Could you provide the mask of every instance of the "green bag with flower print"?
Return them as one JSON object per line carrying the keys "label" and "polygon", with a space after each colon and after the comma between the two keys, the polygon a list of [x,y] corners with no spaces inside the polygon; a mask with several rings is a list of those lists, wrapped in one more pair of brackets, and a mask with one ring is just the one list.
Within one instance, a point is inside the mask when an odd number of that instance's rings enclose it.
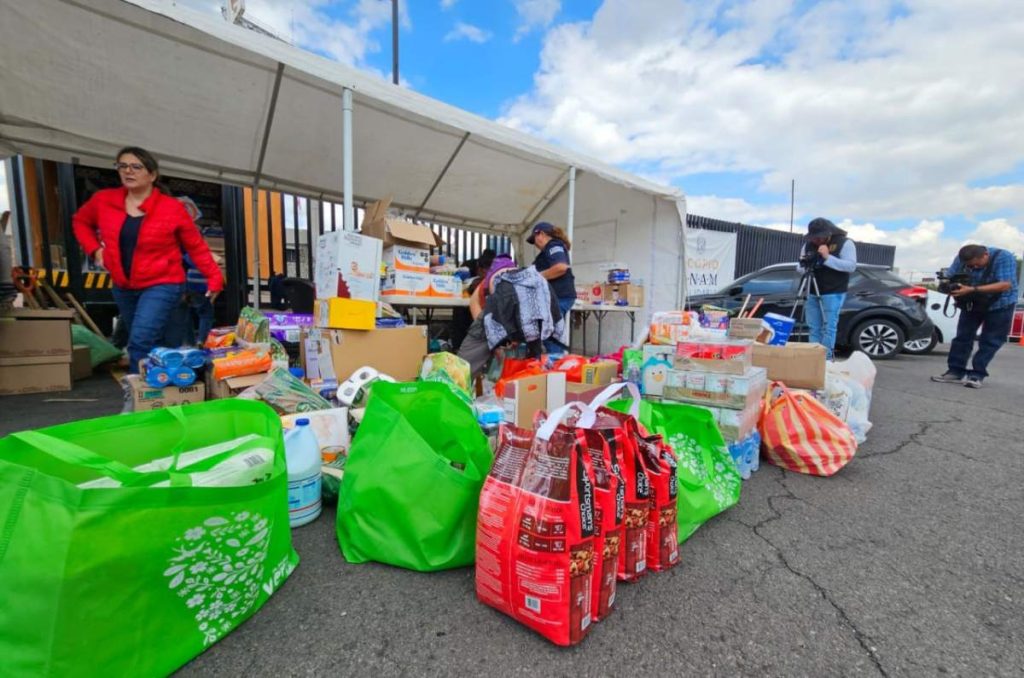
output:
{"label": "green bag with flower print", "polygon": [[[641,400],[637,417],[642,426],[652,433],[661,434],[677,456],[678,503],[677,519],[680,544],[690,537],[701,525],[714,516],[732,507],[739,501],[742,481],[739,473],[711,413],[703,408],[682,404]],[[606,404],[608,408],[623,412],[630,412],[633,400],[618,400]]]}
{"label": "green bag with flower print", "polygon": [[[0,629],[0,674],[15,676],[160,676],[170,674],[236,627],[260,608],[298,564],[289,529],[286,465],[279,417],[263,403],[239,400],[219,401],[85,421],[0,438]],[[241,468],[245,481],[224,471]]]}

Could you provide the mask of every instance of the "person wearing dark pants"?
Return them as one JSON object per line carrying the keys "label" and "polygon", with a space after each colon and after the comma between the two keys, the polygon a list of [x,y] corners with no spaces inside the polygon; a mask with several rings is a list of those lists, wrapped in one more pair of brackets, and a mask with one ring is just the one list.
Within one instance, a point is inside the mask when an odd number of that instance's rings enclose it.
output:
{"label": "person wearing dark pants", "polygon": [[[565,328],[569,328],[569,312],[576,300],[576,288],[569,255],[571,244],[567,235],[563,230],[547,222],[539,222],[533,228],[527,242],[537,248],[539,252],[533,264],[537,271],[548,280],[557,299],[558,307],[566,321]],[[547,340],[544,345],[549,353],[561,353],[565,351],[558,340]]]}
{"label": "person wearing dark pants", "polygon": [[[984,379],[988,377],[987,367],[999,349],[1005,344],[1010,331],[1018,295],[1015,257],[1007,250],[979,245],[968,245],[961,248],[956,259],[946,272],[947,276],[966,275],[966,281],[955,285],[950,291],[960,311],[956,337],[952,340],[947,362],[948,369],[944,374],[932,377],[933,381],[944,383],[961,383],[970,388],[981,388]],[[972,357],[976,337],[979,346]]]}

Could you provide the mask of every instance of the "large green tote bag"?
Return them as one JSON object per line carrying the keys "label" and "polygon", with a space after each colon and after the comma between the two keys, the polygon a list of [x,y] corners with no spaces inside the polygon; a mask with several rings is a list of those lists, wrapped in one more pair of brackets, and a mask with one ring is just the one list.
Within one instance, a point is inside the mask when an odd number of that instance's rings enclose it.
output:
{"label": "large green tote bag", "polygon": [[[258,610],[298,564],[288,523],[287,473],[279,418],[262,402],[224,400],[176,408],[83,421],[0,438],[0,674],[12,676],[166,676],[214,643]],[[257,451],[272,461],[250,485],[221,487],[193,486],[191,472],[207,470],[237,454]],[[180,453],[218,445],[218,453],[182,471],[176,468]],[[170,456],[174,459],[163,472],[138,472],[132,468]],[[98,480],[114,486],[83,489],[78,485]]]}
{"label": "large green tote bag", "polygon": [[617,411],[632,413],[649,432],[661,435],[674,451],[677,459],[678,502],[677,520],[680,544],[688,538],[708,520],[738,503],[742,484],[741,477],[730,455],[726,444],[710,412],[700,407],[663,401],[641,400],[634,387],[629,390],[634,399],[609,402],[606,406]]}
{"label": "large green tote bag", "polygon": [[493,462],[493,455],[473,412],[444,384],[425,382],[392,384],[380,381],[372,386],[364,417],[351,446],[339,492],[336,529],[339,545],[346,560],[352,563],[375,561],[418,571],[433,571],[470,565],[475,559],[477,513],[481,489]]}

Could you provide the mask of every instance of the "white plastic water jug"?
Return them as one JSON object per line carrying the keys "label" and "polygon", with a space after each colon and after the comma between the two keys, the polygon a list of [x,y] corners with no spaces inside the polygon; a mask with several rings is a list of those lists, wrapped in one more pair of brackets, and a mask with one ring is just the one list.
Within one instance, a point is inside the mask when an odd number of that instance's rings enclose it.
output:
{"label": "white plastic water jug", "polygon": [[321,512],[321,455],[318,441],[308,418],[297,419],[295,427],[286,433],[284,439],[285,444],[288,476],[288,497],[290,526],[294,528],[307,524],[317,518]]}

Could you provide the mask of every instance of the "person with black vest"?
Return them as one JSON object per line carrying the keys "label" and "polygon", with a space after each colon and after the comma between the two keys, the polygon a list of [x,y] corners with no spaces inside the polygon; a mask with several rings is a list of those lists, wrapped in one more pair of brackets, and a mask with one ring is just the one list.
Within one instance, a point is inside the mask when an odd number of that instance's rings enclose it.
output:
{"label": "person with black vest", "polygon": [[811,271],[817,286],[811,286],[807,297],[805,314],[811,342],[821,344],[825,347],[827,360],[833,360],[839,314],[846,298],[850,276],[857,268],[856,244],[847,237],[847,232],[841,229],[828,219],[818,217],[809,222],[801,259],[797,266],[801,272]]}

